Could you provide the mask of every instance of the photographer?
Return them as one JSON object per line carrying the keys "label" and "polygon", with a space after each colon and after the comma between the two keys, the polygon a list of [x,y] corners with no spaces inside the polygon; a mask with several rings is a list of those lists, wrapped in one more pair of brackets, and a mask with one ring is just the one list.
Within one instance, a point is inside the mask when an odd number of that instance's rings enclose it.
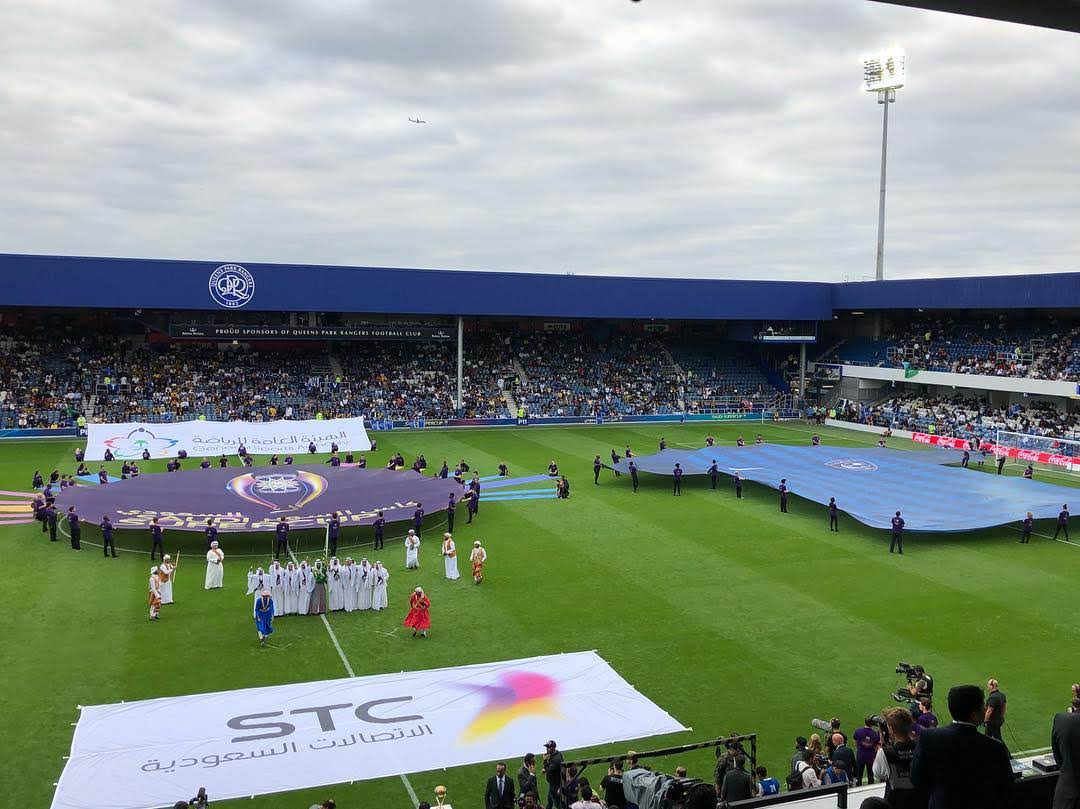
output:
{"label": "photographer", "polygon": [[602,780],[600,786],[603,791],[606,805],[615,809],[622,809],[626,804],[623,786],[623,760],[619,758],[614,760],[609,767],[608,772]]}
{"label": "photographer", "polygon": [[914,787],[911,778],[911,768],[916,746],[916,739],[910,712],[903,708],[891,708],[881,713],[886,723],[888,738],[879,749],[872,770],[875,777],[886,782],[885,797],[892,809],[924,809],[927,805],[927,795]]}
{"label": "photographer", "polygon": [[916,701],[920,701],[925,698],[931,706],[932,704],[934,684],[933,677],[926,672],[922,665],[915,665],[913,669],[913,674],[908,674],[909,680],[908,691]]}

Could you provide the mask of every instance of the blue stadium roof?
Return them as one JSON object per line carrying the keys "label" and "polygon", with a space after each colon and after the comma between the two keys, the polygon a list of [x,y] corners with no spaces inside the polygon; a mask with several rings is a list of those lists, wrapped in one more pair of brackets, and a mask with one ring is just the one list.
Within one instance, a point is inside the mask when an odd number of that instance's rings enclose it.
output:
{"label": "blue stadium roof", "polygon": [[[596,318],[829,320],[835,311],[886,309],[947,309],[1080,308],[1080,273],[839,283],[563,275],[479,271],[252,263],[232,260],[200,261],[0,254],[0,306],[136,309],[271,311],[324,311],[390,314]],[[218,273],[239,284],[239,296],[227,306],[211,289],[211,276],[225,264],[239,265],[240,270]]]}

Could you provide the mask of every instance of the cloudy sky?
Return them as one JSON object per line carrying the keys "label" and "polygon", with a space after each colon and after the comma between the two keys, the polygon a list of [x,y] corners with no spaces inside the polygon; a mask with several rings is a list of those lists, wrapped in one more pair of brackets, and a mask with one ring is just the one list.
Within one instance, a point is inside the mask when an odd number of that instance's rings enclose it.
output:
{"label": "cloudy sky", "polygon": [[888,277],[1080,270],[1080,39],[1077,35],[849,0],[452,0],[187,0],[124,4],[97,0],[14,0],[0,5],[0,162],[0,252],[12,252],[731,278],[858,279],[874,273],[881,107],[859,89],[861,53],[897,43],[908,52],[909,83],[891,109],[886,271]]}

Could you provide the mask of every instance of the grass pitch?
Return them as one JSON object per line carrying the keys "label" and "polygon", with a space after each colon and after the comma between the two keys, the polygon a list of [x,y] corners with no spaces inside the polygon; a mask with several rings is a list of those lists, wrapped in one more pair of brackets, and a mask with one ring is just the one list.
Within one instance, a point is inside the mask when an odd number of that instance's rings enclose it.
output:
{"label": "grass pitch", "polygon": [[[671,446],[701,447],[709,430],[721,444],[762,431],[768,441],[807,444],[812,430],[804,425],[745,423],[395,432],[380,435],[374,464],[398,450],[409,460],[422,451],[432,464],[464,458],[484,476],[505,459],[514,475],[540,474],[554,458],[574,484],[570,501],[483,502],[473,526],[460,509],[455,534],[461,548],[480,538],[490,554],[483,586],[446,582],[429,532],[420,571],[405,571],[400,529],[390,530],[380,558],[392,570],[389,610],[327,616],[356,675],[459,665],[594,648],[632,684],[694,731],[626,745],[641,750],[737,732],[758,732],[761,760],[782,779],[794,735],[808,735],[810,717],[841,716],[848,730],[890,702],[898,659],[925,664],[943,694],[951,684],[998,678],[1010,701],[1005,736],[1013,751],[1047,746],[1052,713],[1063,708],[1078,671],[1080,629],[1072,618],[1080,548],[1039,538],[1022,547],[1011,527],[960,534],[909,534],[904,557],[888,554],[888,533],[867,528],[841,514],[841,533],[828,533],[826,508],[793,495],[788,515],[779,514],[776,491],[748,483],[740,502],[725,477],[713,492],[706,477],[686,478],[681,499],[671,497],[670,480],[643,474],[640,492],[605,470],[599,487],[592,486],[591,457],[631,445],[639,456],[653,452],[662,434]],[[149,535],[117,531],[118,559],[102,558],[96,525],[86,526],[81,554],[47,540],[36,524],[0,528],[6,575],[0,629],[3,651],[0,726],[7,748],[1,767],[9,806],[47,807],[70,745],[77,706],[341,677],[346,670],[320,619],[288,616],[275,622],[277,649],[258,647],[245,588],[248,565],[269,561],[273,536],[226,537],[225,590],[203,591],[202,536],[167,532],[167,549],[185,549],[172,604],[152,626],[146,618]],[[254,806],[296,809],[333,796],[340,807],[409,807],[409,788],[430,801],[435,784],[446,784],[454,806],[479,806],[490,764],[436,772],[260,797]],[[0,443],[0,489],[28,491],[33,470],[72,472],[74,442]],[[433,632],[422,643],[394,630],[407,613],[407,593],[419,583],[432,597]],[[713,755],[706,750],[661,765],[685,764],[692,776],[711,778]],[[824,443],[875,444],[868,434],[822,428]],[[342,545],[371,541],[367,529],[349,529]],[[301,559],[320,542],[316,531],[299,538]],[[143,473],[163,471],[164,461],[143,464]],[[917,446],[894,438],[892,445],[917,451]],[[230,801],[218,807],[252,806],[252,801]],[[164,804],[190,796],[162,796]]]}

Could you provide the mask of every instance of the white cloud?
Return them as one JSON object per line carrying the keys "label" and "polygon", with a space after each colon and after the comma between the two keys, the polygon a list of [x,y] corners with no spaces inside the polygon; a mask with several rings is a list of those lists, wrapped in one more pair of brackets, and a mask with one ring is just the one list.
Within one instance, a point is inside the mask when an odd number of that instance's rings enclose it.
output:
{"label": "white cloud", "polygon": [[858,90],[860,53],[886,44],[902,43],[909,53],[910,83],[891,110],[887,267],[889,276],[1079,270],[1080,90],[1068,79],[1080,69],[1079,39],[1071,34],[848,0],[806,3],[783,0],[589,0],[485,0],[385,2],[180,2],[121,6],[112,2],[21,2],[1,6],[0,160],[8,186],[0,203],[5,251],[565,272],[835,280],[873,273],[881,108]]}

